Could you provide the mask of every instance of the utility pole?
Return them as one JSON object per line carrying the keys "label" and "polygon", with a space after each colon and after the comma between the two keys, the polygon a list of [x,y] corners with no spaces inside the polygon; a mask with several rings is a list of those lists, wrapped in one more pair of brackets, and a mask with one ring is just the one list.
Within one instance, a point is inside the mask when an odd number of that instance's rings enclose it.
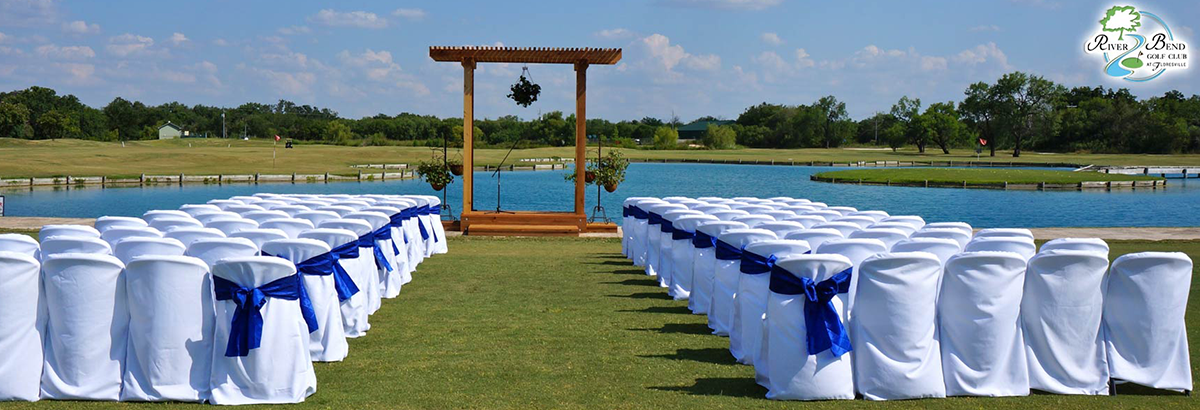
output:
{"label": "utility pole", "polygon": [[227,138],[226,125],[225,118],[226,120],[226,115],[224,111],[223,111],[221,115],[222,121],[222,137],[223,139]]}
{"label": "utility pole", "polygon": [[878,145],[878,120],[879,114],[878,110],[875,114],[874,119],[874,129],[875,145]]}

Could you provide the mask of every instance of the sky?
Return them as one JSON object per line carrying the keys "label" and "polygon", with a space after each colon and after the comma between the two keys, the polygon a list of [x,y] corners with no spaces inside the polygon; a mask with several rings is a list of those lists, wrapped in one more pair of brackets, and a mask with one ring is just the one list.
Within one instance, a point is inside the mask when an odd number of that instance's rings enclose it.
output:
{"label": "sky", "polygon": [[[153,104],[173,102],[234,107],[246,102],[273,103],[281,99],[330,108],[349,118],[406,112],[447,117],[462,116],[462,66],[429,59],[428,46],[489,45],[544,47],[622,47],[624,59],[616,66],[592,66],[588,72],[588,116],[615,120],[680,117],[684,122],[707,115],[734,120],[746,107],[760,103],[809,104],[828,94],[846,102],[849,114],[856,119],[887,111],[903,95],[926,102],[958,101],[969,83],[994,80],[1006,72],[1025,71],[1067,85],[1125,87],[1145,99],[1175,88],[1188,95],[1200,94],[1200,66],[1171,73],[1148,83],[1130,83],[1104,75],[1103,61],[1084,53],[1083,45],[1108,7],[1131,4],[1164,18],[1178,38],[1200,47],[1200,0],[1174,0],[1122,2],[1079,0],[822,1],[810,0],[698,0],[344,1],[190,0],[164,1],[0,0],[0,92],[45,85],[99,108],[118,96]],[[543,87],[540,100],[526,109],[504,97],[523,69],[517,64],[480,64],[475,76],[477,117],[517,116],[528,119],[552,110],[574,112],[574,73],[570,65],[529,65],[531,79]]]}

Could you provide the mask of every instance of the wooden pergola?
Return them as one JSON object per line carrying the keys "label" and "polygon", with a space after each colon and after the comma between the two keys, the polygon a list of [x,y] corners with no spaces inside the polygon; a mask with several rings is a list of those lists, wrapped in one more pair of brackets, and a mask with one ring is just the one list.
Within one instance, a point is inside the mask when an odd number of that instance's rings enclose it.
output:
{"label": "wooden pergola", "polygon": [[[581,233],[588,229],[585,210],[585,180],[584,175],[586,160],[586,70],[592,64],[613,65],[620,61],[623,51],[618,48],[542,48],[470,46],[450,47],[432,46],[429,50],[430,58],[440,62],[459,62],[464,70],[463,111],[463,164],[465,171],[463,177],[463,196],[461,228],[465,233],[471,234],[470,224],[477,224],[476,234],[505,234],[515,230],[511,227],[522,226],[518,233],[529,234],[562,234]],[[575,127],[576,141],[575,158],[576,170],[574,213],[550,212],[487,213],[475,211],[473,204],[473,174],[474,71],[477,63],[524,63],[547,64],[573,64],[576,74],[576,122]]]}

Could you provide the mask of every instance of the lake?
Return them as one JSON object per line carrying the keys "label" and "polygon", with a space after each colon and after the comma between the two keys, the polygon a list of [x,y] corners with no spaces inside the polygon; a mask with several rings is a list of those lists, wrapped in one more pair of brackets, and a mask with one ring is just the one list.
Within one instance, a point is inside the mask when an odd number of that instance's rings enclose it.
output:
{"label": "lake", "polygon": [[[1172,179],[1167,189],[1148,189],[1107,191],[1012,191],[972,189],[864,186],[810,182],[809,175],[838,168],[703,164],[662,164],[636,163],[629,166],[626,180],[613,195],[605,192],[602,197],[610,218],[620,223],[622,201],[628,196],[751,196],[762,197],[787,196],[864,209],[878,209],[894,214],[921,214],[927,221],[963,221],[977,227],[1095,227],[1200,226],[1200,214],[1194,207],[1200,203],[1200,181]],[[297,183],[205,185],[198,184],[121,187],[48,188],[4,190],[7,216],[94,217],[106,215],[137,216],[150,209],[176,209],[179,205],[260,192],[283,193],[410,194],[442,195],[419,180],[376,182]],[[501,208],[507,210],[571,211],[573,204],[573,186],[562,178],[567,171],[521,171],[501,173]],[[475,172],[475,209],[495,210],[497,183],[491,172]],[[457,214],[462,201],[460,180],[449,187],[448,202]],[[595,203],[596,187],[587,187],[589,216]]]}

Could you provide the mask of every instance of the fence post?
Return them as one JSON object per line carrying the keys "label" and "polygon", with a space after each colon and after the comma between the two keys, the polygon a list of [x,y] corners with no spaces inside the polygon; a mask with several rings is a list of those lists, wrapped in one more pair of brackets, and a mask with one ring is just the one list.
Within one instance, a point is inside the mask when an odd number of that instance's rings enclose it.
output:
{"label": "fence post", "polygon": [[183,173],[182,172],[179,176],[179,185],[183,186],[185,174]]}

